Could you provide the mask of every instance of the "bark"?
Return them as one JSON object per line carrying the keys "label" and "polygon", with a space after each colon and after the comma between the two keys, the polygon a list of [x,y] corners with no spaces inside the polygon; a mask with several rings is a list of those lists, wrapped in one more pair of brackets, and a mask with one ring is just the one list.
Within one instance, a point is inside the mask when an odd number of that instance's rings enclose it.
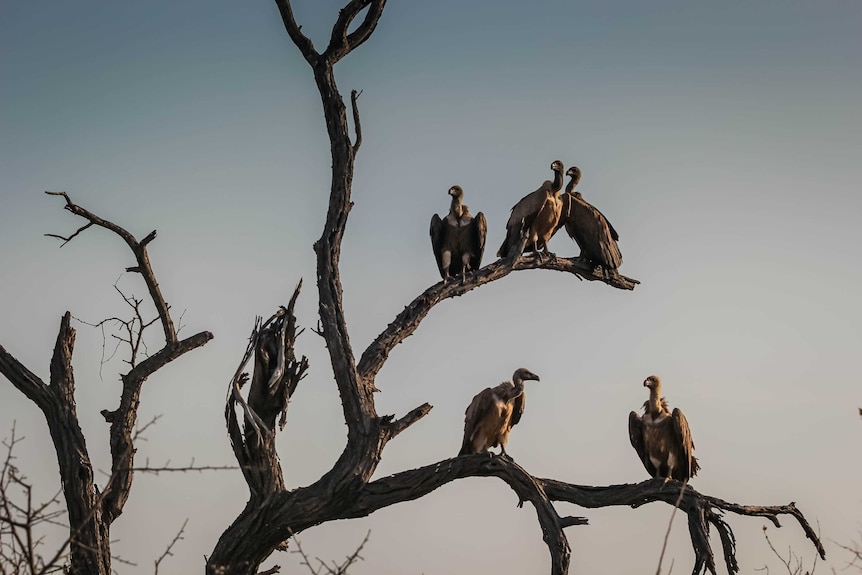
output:
{"label": "bark", "polygon": [[[356,360],[342,304],[342,285],[339,272],[341,245],[350,211],[354,161],[362,141],[356,90],[350,93],[356,137],[351,143],[346,107],[335,82],[333,65],[370,37],[383,11],[385,0],[351,0],[340,12],[327,48],[319,53],[294,18],[290,0],[275,0],[287,33],[310,66],[321,98],[327,131],[331,145],[332,169],[328,211],[323,231],[316,243],[320,335],[325,339],[348,430],[347,445],[331,469],[311,485],[287,490],[274,446],[275,432],[273,414],[284,407],[281,396],[267,396],[262,382],[271,380],[274,366],[270,354],[254,353],[267,337],[266,326],[274,321],[288,321],[287,346],[278,352],[286,363],[296,365],[293,308],[298,288],[281,320],[272,319],[257,326],[245,355],[233,379],[226,410],[228,432],[251,493],[248,504],[220,538],[207,562],[207,574],[252,575],[273,551],[286,549],[288,539],[304,530],[329,521],[366,516],[383,507],[417,499],[450,482],[465,477],[497,477],[506,482],[523,502],[533,505],[551,558],[551,575],[567,574],[571,552],[563,529],[587,523],[583,517],[560,517],[552,502],[565,501],[588,507],[639,505],[653,501],[676,502],[683,484],[651,480],[637,485],[589,487],[534,477],[506,456],[467,455],[370,481],[387,443],[430,411],[431,405],[423,404],[399,419],[377,415],[374,399],[375,379],[393,349],[413,333],[436,304],[502,278],[515,270],[546,269],[570,273],[581,279],[603,282],[618,289],[631,290],[640,282],[616,273],[605,272],[578,258],[522,256],[490,263],[463,281],[433,285],[411,302]],[[700,494],[688,488],[680,499],[680,507],[688,515],[697,572],[716,572],[708,535],[710,525],[718,530],[728,569],[736,573],[735,542],[730,526],[721,518],[720,510],[775,519],[780,514],[793,514],[822,555],[822,546],[796,507],[744,507]],[[249,379],[242,369],[254,354],[255,364],[247,401],[242,397],[242,387]],[[364,9],[362,20],[351,34],[347,30]],[[236,414],[242,409],[242,423]]]}
{"label": "bark", "polygon": [[122,512],[132,487],[135,448],[133,438],[142,386],[150,375],[187,352],[203,345],[213,337],[209,332],[202,332],[182,340],[178,339],[170,314],[170,308],[163,298],[145,248],[156,236],[155,230],[139,242],[125,229],[99,217],[72,202],[67,193],[47,193],[65,197],[67,210],[89,221],[69,237],[46,234],[64,240],[64,245],[85,230],[93,226],[105,228],[120,236],[129,246],[138,265],[127,269],[141,274],[153,301],[165,335],[165,343],[163,348],[138,364],[122,377],[122,389],[119,406],[114,410],[101,412],[110,426],[112,472],[101,492],[94,482],[92,466],[84,435],[81,430],[76,411],[74,374],[72,365],[75,331],[71,326],[71,314],[67,311],[62,318],[50,368],[50,383],[45,383],[0,346],[0,372],[18,389],[37,405],[44,414],[56,452],[65,501],[69,517],[70,573],[107,575],[111,574],[110,525]]}

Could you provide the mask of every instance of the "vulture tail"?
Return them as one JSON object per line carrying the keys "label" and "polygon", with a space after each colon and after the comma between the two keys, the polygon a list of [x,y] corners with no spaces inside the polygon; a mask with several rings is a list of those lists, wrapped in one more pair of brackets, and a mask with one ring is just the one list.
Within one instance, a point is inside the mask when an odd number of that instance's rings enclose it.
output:
{"label": "vulture tail", "polygon": [[458,455],[459,456],[472,454],[473,452],[472,445],[468,437],[465,437],[462,443],[462,445]]}

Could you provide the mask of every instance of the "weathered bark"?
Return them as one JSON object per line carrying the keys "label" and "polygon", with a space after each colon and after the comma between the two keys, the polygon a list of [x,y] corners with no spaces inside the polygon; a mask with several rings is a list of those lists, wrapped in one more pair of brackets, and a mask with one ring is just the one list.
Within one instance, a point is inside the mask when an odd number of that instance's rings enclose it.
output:
{"label": "weathered bark", "polygon": [[47,193],[65,197],[67,210],[86,219],[87,223],[69,237],[47,234],[64,240],[64,245],[84,230],[95,225],[113,231],[128,244],[136,258],[137,265],[127,269],[142,274],[152,298],[165,334],[165,344],[163,348],[138,364],[121,377],[123,387],[119,406],[114,410],[101,412],[110,426],[112,473],[101,492],[94,483],[92,466],[84,437],[78,421],[75,399],[75,383],[72,365],[75,331],[71,326],[71,315],[69,311],[63,316],[50,367],[50,384],[46,385],[0,345],[0,372],[18,389],[39,407],[46,419],[57,456],[60,476],[70,524],[70,573],[85,575],[107,575],[111,574],[110,525],[122,512],[130,493],[133,478],[134,454],[133,436],[142,386],[150,375],[187,352],[203,345],[213,337],[209,332],[202,332],[182,340],[178,339],[167,304],[162,295],[148,257],[146,247],[156,236],[155,231],[139,242],[125,229],[99,217],[73,203],[66,193]]}
{"label": "weathered bark", "polygon": [[[348,430],[347,444],[332,468],[313,484],[287,491],[274,447],[275,428],[271,414],[283,407],[275,397],[266,398],[262,383],[271,377],[273,361],[257,355],[248,403],[241,397],[240,388],[249,377],[242,372],[267,324],[258,327],[233,380],[226,416],[230,438],[251,492],[249,502],[230,527],[221,536],[206,565],[210,575],[255,575],[260,565],[273,551],[285,548],[289,538],[306,529],[333,520],[367,516],[380,508],[421,497],[447,483],[465,477],[498,476],[514,490],[521,502],[528,501],[534,506],[551,558],[551,574],[566,575],[571,554],[563,528],[587,523],[584,518],[558,516],[552,501],[567,501],[587,507],[638,505],[652,501],[676,502],[681,484],[650,481],[635,485],[586,487],[533,477],[507,457],[473,455],[456,458],[371,481],[387,442],[428,413],[432,406],[421,405],[400,419],[377,415],[374,401],[375,379],[393,349],[416,330],[435,304],[509,275],[514,270],[545,269],[568,272],[582,279],[603,282],[618,289],[631,290],[640,282],[615,273],[607,273],[577,258],[518,256],[486,265],[461,283],[436,284],[414,299],[371,344],[356,363],[342,304],[342,286],[339,273],[340,251],[350,209],[355,156],[362,142],[356,90],[350,94],[356,137],[351,144],[346,108],[333,76],[333,65],[370,37],[381,16],[386,0],[351,0],[340,12],[327,48],[320,54],[295,20],[289,0],[276,0],[286,31],[312,69],[321,100],[331,146],[332,168],[328,213],[322,234],[316,243],[320,335],[325,339]],[[709,524],[718,529],[729,570],[736,572],[733,534],[718,510],[773,518],[782,513],[794,514],[822,555],[822,546],[796,507],[744,507],[701,495],[688,488],[679,503],[688,516],[696,560],[694,572],[716,572],[707,534]],[[288,335],[289,344],[281,353],[295,361],[293,330]],[[367,9],[360,25],[348,35],[352,21]],[[296,291],[284,319],[291,321]],[[237,419],[237,404],[245,411],[242,426]]]}

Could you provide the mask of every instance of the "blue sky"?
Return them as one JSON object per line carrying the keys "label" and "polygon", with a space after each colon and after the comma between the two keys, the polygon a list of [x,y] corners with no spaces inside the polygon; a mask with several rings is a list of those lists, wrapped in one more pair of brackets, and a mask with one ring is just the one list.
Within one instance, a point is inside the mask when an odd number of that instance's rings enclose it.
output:
{"label": "blue sky", "polygon": [[[490,262],[512,205],[548,177],[552,159],[582,168],[581,190],[620,230],[624,273],[644,282],[631,294],[551,272],[521,272],[435,308],[414,336],[395,350],[379,378],[378,412],[403,413],[426,400],[436,406],[429,416],[386,448],[380,475],[452,457],[460,445],[464,408],[476,392],[526,365],[543,379],[529,390],[527,412],[510,439],[509,453],[530,472],[576,483],[606,484],[638,481],[645,476],[627,439],[626,416],[645,400],[642,380],[654,372],[664,377],[666,395],[689,419],[703,470],[693,483],[698,490],[741,503],[782,504],[794,500],[829,540],[848,541],[859,531],[862,430],[855,409],[862,401],[858,370],[862,315],[856,296],[862,276],[859,183],[862,179],[862,40],[858,33],[862,6],[854,2],[789,3],[785,2],[390,2],[372,39],[335,67],[342,94],[360,88],[364,143],[358,157],[352,210],[343,251],[345,303],[354,349],[362,349],[407,303],[438,279],[426,231],[431,214],[446,212],[449,186],[459,183],[471,208],[488,216]],[[267,315],[288,299],[296,280],[306,278],[298,319],[309,328],[317,323],[312,243],[319,235],[328,199],[329,147],[311,72],[284,32],[274,3],[186,1],[155,5],[102,2],[4,3],[0,20],[0,343],[44,377],[62,312],[90,322],[124,312],[112,284],[143,296],[139,278],[121,273],[131,258],[116,237],[91,229],[61,250],[44,233],[70,233],[81,224],[42,190],[67,190],[76,202],[142,236],[158,229],[150,254],[167,300],[184,314],[185,334],[211,329],[216,340],[154,376],[145,389],[140,417],[164,415],[138,453],[154,462],[233,463],[222,420],[224,394],[256,315]],[[494,479],[470,479],[450,485],[420,501],[381,511],[370,518],[324,526],[303,535],[304,546],[317,555],[340,557],[372,529],[372,539],[355,574],[491,571],[504,574],[546,570],[547,554],[532,510],[516,510],[514,493]],[[138,477],[126,513],[115,523],[116,551],[145,573],[187,516],[187,536],[171,561],[171,571],[196,569],[247,497],[239,472],[219,475]],[[307,484],[328,469],[344,445],[344,428],[325,349],[309,330],[299,342],[312,368],[295,397],[279,448],[289,486]],[[591,527],[569,529],[574,572],[635,573],[656,561],[670,508],[569,511],[590,517]],[[107,467],[107,430],[98,412],[117,403],[119,359],[100,368],[102,333],[77,323],[76,371],[81,418],[96,465]],[[0,382],[0,423],[7,429],[15,419],[29,446],[19,462],[46,494],[56,489],[55,462],[41,413],[10,386]],[[730,516],[746,573],[771,560],[757,520]],[[340,2],[296,2],[297,20],[322,49]],[[683,572],[693,561],[684,521],[675,527],[669,552]],[[788,522],[772,539],[810,558],[814,554],[797,528]],[[550,245],[559,255],[575,255],[576,247],[562,235]],[[270,560],[296,569],[295,555]],[[841,553],[831,545],[829,558],[840,568]]]}

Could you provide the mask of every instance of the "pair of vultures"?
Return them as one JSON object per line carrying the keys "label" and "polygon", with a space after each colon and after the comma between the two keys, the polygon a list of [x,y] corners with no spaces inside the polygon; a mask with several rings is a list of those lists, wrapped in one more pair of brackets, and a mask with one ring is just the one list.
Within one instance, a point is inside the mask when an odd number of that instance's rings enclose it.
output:
{"label": "pair of vultures", "polygon": [[[580,168],[572,166],[566,173],[571,179],[562,194],[564,165],[557,159],[550,165],[555,179],[545,181],[538,189],[524,197],[513,207],[506,226],[507,234],[497,254],[499,258],[508,259],[521,255],[519,248],[526,239],[523,250],[537,253],[541,259],[544,255],[555,257],[548,249],[548,241],[562,226],[581,249],[579,258],[602,267],[606,273],[615,273],[623,261],[617,243],[619,237],[615,229],[601,212],[583,199],[581,193],[574,190],[581,178]],[[464,190],[456,184],[447,191],[452,197],[449,214],[443,219],[434,213],[430,226],[432,246],[440,274],[444,281],[460,276],[463,282],[468,271],[476,272],[481,265],[487,230],[487,222],[482,212],[472,215],[463,201]]]}
{"label": "pair of vultures", "polygon": [[[666,400],[661,395],[661,383],[658,376],[651,375],[642,384],[650,390],[649,398],[643,405],[645,415],[641,416],[632,410],[629,415],[629,432],[630,440],[640,460],[651,477],[685,481],[696,475],[700,465],[693,454],[694,446],[687,420],[679,408],[669,410]],[[539,377],[526,368],[519,368],[513,375],[512,380],[484,389],[473,398],[465,413],[464,435],[459,455],[487,453],[490,447],[500,446],[501,455],[507,455],[505,449],[510,431],[520,420],[524,412],[525,402],[524,382],[528,380],[539,381]]]}

